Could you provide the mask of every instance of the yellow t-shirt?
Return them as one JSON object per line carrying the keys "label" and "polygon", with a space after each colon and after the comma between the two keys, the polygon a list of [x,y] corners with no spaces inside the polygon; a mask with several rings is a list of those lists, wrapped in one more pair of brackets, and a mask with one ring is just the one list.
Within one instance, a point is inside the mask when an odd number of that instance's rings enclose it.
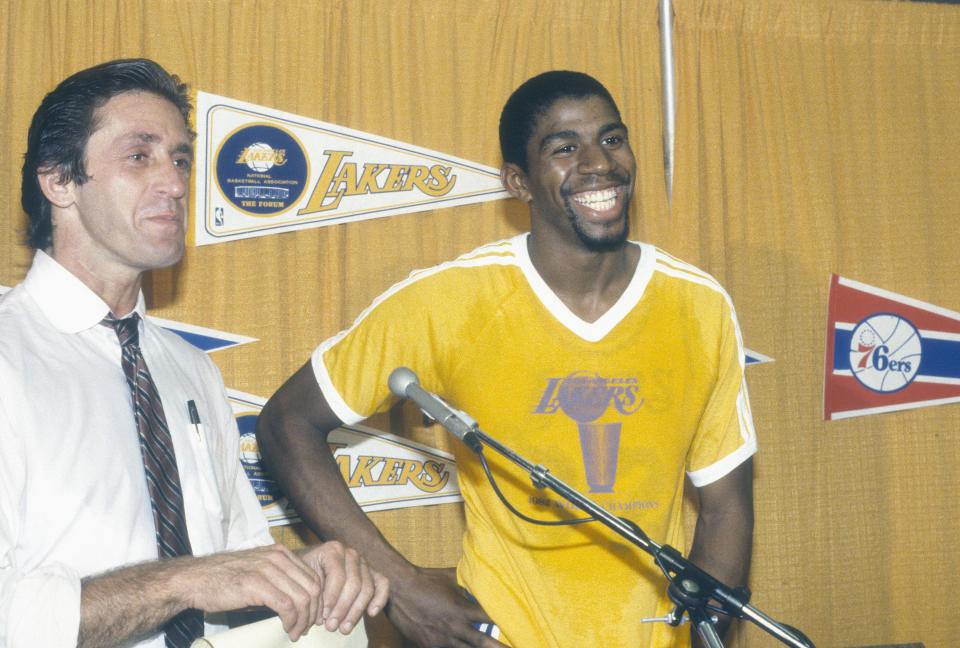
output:
{"label": "yellow t-shirt", "polygon": [[[743,377],[743,354],[737,322],[728,296],[710,276],[644,243],[635,276],[617,303],[596,322],[583,322],[560,301],[537,274],[527,254],[526,234],[482,247],[451,262],[416,272],[378,297],[350,328],[318,346],[312,362],[321,389],[342,421],[353,424],[395,403],[386,380],[396,366],[411,367],[424,387],[476,419],[484,432],[615,514],[633,520],[655,542],[683,549],[682,505],[685,474],[698,487],[719,479],[756,452],[756,444]],[[460,487],[465,501],[466,529],[458,577],[500,627],[505,641],[520,647],[675,647],[687,643],[690,629],[639,623],[640,618],[664,616],[673,606],[666,597],[666,581],[650,556],[598,522],[568,526],[535,526],[512,515],[495,496],[475,455],[462,444],[456,449]],[[584,516],[551,492],[537,490],[524,472],[494,451],[483,452],[504,495],[529,517],[552,520]]]}

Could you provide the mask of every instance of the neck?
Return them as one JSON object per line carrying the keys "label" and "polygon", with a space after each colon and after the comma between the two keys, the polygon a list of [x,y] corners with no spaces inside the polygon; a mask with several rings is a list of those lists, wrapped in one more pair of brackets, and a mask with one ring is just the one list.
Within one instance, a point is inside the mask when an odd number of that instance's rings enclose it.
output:
{"label": "neck", "polygon": [[640,247],[631,243],[625,243],[612,250],[599,252],[590,251],[582,247],[562,246],[544,240],[532,232],[527,241],[528,249],[532,264],[544,281],[557,296],[572,312],[585,321],[592,322],[598,319],[610,309],[621,296],[633,277],[640,257]]}
{"label": "neck", "polygon": [[111,272],[109,267],[102,264],[85,262],[83,258],[66,253],[61,249],[54,247],[44,251],[80,280],[109,306],[111,313],[116,317],[123,317],[135,308],[142,285],[142,273],[122,272]]}

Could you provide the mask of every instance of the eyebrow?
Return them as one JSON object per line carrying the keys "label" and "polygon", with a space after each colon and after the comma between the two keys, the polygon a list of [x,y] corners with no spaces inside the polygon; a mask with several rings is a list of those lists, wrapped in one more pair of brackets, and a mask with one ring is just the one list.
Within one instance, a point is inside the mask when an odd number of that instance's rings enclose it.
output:
{"label": "eyebrow", "polygon": [[[160,135],[148,132],[137,132],[121,137],[120,141],[121,145],[124,145],[136,143],[153,144],[161,141]],[[194,155],[193,146],[187,142],[181,142],[171,151],[175,154],[184,154],[189,155],[192,159]]]}
{"label": "eyebrow", "polygon": [[[547,148],[553,142],[557,140],[575,139],[579,137],[579,133],[574,130],[571,129],[550,133],[544,136],[540,141],[539,150],[542,151]],[[598,134],[602,136],[614,130],[628,130],[625,124],[621,121],[616,121],[607,124],[600,128]]]}
{"label": "eyebrow", "polygon": [[627,126],[621,121],[613,122],[608,124],[600,129],[600,134],[604,135],[614,130],[622,130],[628,132]]}
{"label": "eyebrow", "polygon": [[125,143],[129,142],[133,143],[137,142],[142,143],[155,143],[160,141],[160,136],[149,132],[136,132],[123,135],[120,139],[121,142]]}
{"label": "eyebrow", "polygon": [[182,143],[173,149],[173,154],[183,154],[189,156],[192,160],[194,156],[194,149],[192,145],[187,143]]}

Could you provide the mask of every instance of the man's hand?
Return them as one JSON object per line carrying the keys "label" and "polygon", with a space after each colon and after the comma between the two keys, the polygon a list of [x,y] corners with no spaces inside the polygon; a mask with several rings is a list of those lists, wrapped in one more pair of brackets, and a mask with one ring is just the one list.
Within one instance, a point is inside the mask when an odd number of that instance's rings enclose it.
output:
{"label": "man's hand", "polygon": [[292,640],[298,639],[315,625],[325,623],[328,630],[351,631],[365,611],[372,615],[382,610],[387,600],[389,587],[385,578],[371,570],[355,551],[337,542],[329,542],[300,551],[302,556],[279,544],[244,551],[228,552],[198,558],[186,557],[138,564],[83,579],[81,594],[81,620],[78,643],[81,648],[95,648],[115,645],[154,631],[184,609],[193,608],[208,612],[228,612],[254,607],[266,607],[277,613],[285,630]]}
{"label": "man's hand", "polygon": [[329,542],[305,549],[300,556],[279,544],[246,551],[219,554],[201,559],[194,576],[203,579],[196,588],[190,606],[209,612],[230,610],[252,606],[265,606],[276,612],[292,641],[298,639],[315,625],[322,624],[329,630],[347,632],[353,629],[365,611],[375,615],[385,605],[388,594],[387,580],[370,570],[354,550],[345,548],[338,542]]}
{"label": "man's hand", "polygon": [[378,614],[386,605],[389,594],[389,583],[385,577],[369,568],[366,563],[354,549],[344,547],[340,542],[333,541],[310,547],[301,552],[301,557],[316,573],[322,575],[323,585],[321,614],[325,628],[330,631],[339,630],[345,634],[350,632],[365,612],[372,616]]}
{"label": "man's hand", "polygon": [[228,611],[247,607],[264,606],[276,612],[282,621],[284,629],[292,639],[298,638],[320,619],[320,597],[323,591],[323,578],[291,551],[282,545],[273,545],[249,550],[216,554],[198,559],[195,564],[182,572],[182,576],[189,581],[190,598],[188,606],[208,612]]}
{"label": "man's hand", "polygon": [[387,610],[387,616],[401,634],[423,648],[505,648],[505,644],[495,640],[474,628],[474,623],[491,623],[491,620],[480,606],[466,597],[456,582],[455,569],[434,569],[416,568],[416,576],[405,580],[402,586],[395,582]]}

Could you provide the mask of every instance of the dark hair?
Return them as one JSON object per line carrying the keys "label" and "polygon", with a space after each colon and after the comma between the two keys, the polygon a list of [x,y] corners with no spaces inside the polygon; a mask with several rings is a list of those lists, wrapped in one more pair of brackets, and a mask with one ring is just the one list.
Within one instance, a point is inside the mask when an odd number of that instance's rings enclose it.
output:
{"label": "dark hair", "polygon": [[38,178],[39,173],[56,171],[62,181],[82,184],[88,180],[84,165],[85,149],[90,136],[98,128],[95,112],[117,94],[134,91],[150,92],[170,101],[182,114],[188,133],[191,107],[186,85],[175,75],[171,75],[155,62],[145,59],[123,59],[108,62],[77,72],[60,83],[54,90],[47,94],[34,114],[28,133],[28,141],[22,169],[21,204],[29,218],[28,243],[32,248],[43,249],[52,246],[51,204],[41,190]]}
{"label": "dark hair", "polygon": [[620,119],[620,113],[611,95],[601,83],[589,75],[579,72],[559,70],[546,72],[529,79],[515,90],[505,104],[500,118],[499,131],[501,151],[504,162],[516,164],[524,171],[528,171],[528,163],[526,151],[529,140],[535,130],[538,119],[544,114],[559,100],[569,98],[584,98],[597,96],[607,101]]}

